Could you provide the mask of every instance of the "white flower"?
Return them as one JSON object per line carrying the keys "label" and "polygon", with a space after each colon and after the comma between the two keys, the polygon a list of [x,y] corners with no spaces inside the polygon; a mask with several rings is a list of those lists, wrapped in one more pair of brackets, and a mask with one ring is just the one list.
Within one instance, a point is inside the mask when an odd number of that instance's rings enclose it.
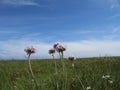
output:
{"label": "white flower", "polygon": [[102,78],[105,79],[105,76],[103,74]]}
{"label": "white flower", "polygon": [[110,78],[110,75],[107,75],[104,77],[109,78]]}
{"label": "white flower", "polygon": [[89,86],[85,88],[87,89],[85,90],[90,90],[92,88]]}
{"label": "white flower", "polygon": [[107,81],[111,84],[114,82],[111,80]]}
{"label": "white flower", "polygon": [[103,79],[107,79],[110,78],[110,75],[103,75],[102,77]]}
{"label": "white flower", "polygon": [[72,62],[72,66],[74,69],[74,64]]}

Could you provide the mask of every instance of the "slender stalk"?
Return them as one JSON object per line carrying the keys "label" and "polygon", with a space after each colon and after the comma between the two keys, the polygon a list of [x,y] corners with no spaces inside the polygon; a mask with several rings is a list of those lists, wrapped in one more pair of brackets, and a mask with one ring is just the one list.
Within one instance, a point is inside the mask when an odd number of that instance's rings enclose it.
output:
{"label": "slender stalk", "polygon": [[59,51],[60,61],[61,59],[61,55]]}
{"label": "slender stalk", "polygon": [[55,59],[54,58],[54,54],[52,54],[55,66],[55,71],[57,75],[57,64]]}
{"label": "slender stalk", "polygon": [[63,70],[64,78],[65,79],[63,83],[64,85],[64,90],[66,90],[67,78],[67,73],[65,69],[64,57],[63,50],[61,53],[61,61]]}
{"label": "slender stalk", "polygon": [[[55,66],[55,75],[57,75],[58,74],[57,69],[57,64],[55,59],[54,58],[54,54],[52,54]],[[56,79],[57,89],[58,90],[59,90],[59,85],[58,84],[57,77],[54,79]]]}
{"label": "slender stalk", "polygon": [[64,57],[63,52],[61,52],[61,61],[63,69],[63,73],[65,72],[65,68],[64,59],[63,61]]}
{"label": "slender stalk", "polygon": [[32,78],[34,81],[36,88],[36,90],[38,90],[38,85],[34,75],[32,69],[30,61],[30,55],[29,53],[28,58],[29,68]]}
{"label": "slender stalk", "polygon": [[79,81],[82,86],[83,90],[86,90],[80,78],[77,76],[77,77]]}

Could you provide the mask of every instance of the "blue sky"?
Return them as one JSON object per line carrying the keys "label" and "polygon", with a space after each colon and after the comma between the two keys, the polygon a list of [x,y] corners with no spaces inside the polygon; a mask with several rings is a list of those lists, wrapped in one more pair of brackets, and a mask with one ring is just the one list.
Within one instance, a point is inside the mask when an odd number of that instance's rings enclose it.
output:
{"label": "blue sky", "polygon": [[[109,55],[118,56],[119,54],[118,50],[120,49],[120,0],[0,0],[0,52],[0,59],[19,59],[26,58],[26,55],[24,51],[24,48],[31,45],[35,46],[37,50],[36,54],[33,55],[33,58],[50,58],[48,51],[52,46],[55,42],[61,42],[67,46],[67,50],[65,53],[65,57],[68,57],[70,55],[74,55],[77,57],[90,57],[102,55],[101,56]],[[57,53],[56,56],[57,58]]]}

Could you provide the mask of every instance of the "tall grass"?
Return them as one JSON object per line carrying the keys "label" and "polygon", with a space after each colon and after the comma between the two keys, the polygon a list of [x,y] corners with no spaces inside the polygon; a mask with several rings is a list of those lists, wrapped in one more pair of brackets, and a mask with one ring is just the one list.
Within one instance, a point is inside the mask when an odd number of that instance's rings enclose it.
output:
{"label": "tall grass", "polygon": [[[66,84],[66,90],[85,90],[90,89],[86,87],[91,87],[91,90],[120,90],[120,58],[118,57],[104,57],[100,58],[88,58],[78,59],[74,61],[74,69],[71,65],[71,61],[67,60],[64,60],[65,66],[65,70],[67,73],[67,75],[65,79],[67,80],[65,84]],[[16,61],[18,60],[9,61],[5,60],[7,61],[0,61],[0,90],[35,90],[34,82],[31,79],[31,75],[29,74],[28,67],[28,63],[26,60]],[[65,88],[63,88],[63,84],[64,78],[62,65],[60,60],[56,60],[57,70],[58,74],[56,76],[55,69],[54,60],[49,60],[32,60],[31,61],[33,72],[37,80],[39,90],[65,90]],[[110,75],[110,80],[113,82],[111,83],[105,82],[107,81],[102,78],[103,75]],[[56,81],[57,80],[58,85],[57,87]]]}

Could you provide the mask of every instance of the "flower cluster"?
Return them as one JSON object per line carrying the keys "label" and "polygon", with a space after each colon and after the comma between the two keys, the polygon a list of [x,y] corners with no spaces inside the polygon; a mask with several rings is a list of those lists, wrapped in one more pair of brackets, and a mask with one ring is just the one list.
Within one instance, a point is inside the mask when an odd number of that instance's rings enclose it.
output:
{"label": "flower cluster", "polygon": [[66,51],[66,47],[60,43],[58,42],[54,44],[53,47],[57,52],[61,52]]}
{"label": "flower cluster", "polygon": [[86,90],[90,90],[91,88],[92,87],[88,86],[87,85]]}
{"label": "flower cluster", "polygon": [[55,53],[55,49],[51,48],[53,49],[50,49],[48,53],[50,54],[54,54]]}
{"label": "flower cluster", "polygon": [[28,54],[26,55],[30,55],[36,52],[36,50],[33,46],[29,46],[31,47],[27,47],[26,49],[23,50]]}
{"label": "flower cluster", "polygon": [[105,79],[109,79],[110,77],[110,75],[103,75],[102,78]]}
{"label": "flower cluster", "polygon": [[77,59],[73,56],[69,56],[68,59],[69,60],[73,61],[73,60]]}
{"label": "flower cluster", "polygon": [[29,70],[31,74],[32,78],[33,83],[34,82],[36,90],[38,90],[38,85],[33,72],[32,69],[30,61],[30,55],[36,52],[36,49],[32,46],[30,46],[25,49],[23,50],[27,53],[28,57],[28,60]]}
{"label": "flower cluster", "polygon": [[104,75],[103,74],[102,79],[107,80],[107,82],[111,84],[112,82],[113,84],[113,82],[110,77],[110,75]]}

